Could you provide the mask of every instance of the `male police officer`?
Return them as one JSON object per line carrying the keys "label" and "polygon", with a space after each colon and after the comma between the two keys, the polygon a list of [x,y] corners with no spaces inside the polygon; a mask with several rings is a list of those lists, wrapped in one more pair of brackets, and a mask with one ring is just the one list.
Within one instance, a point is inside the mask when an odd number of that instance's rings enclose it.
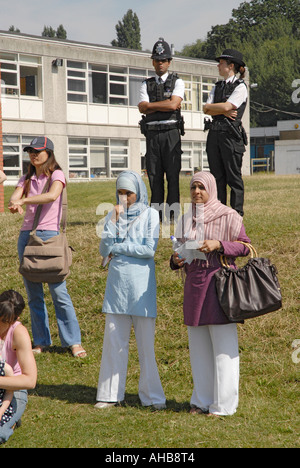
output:
{"label": "male police officer", "polygon": [[[221,56],[216,58],[218,62],[219,74],[225,79],[217,82],[203,108],[204,112],[213,117],[212,123],[207,125],[210,128],[207,140],[207,153],[210,170],[216,179],[218,191],[218,197],[221,202],[226,205],[227,199],[227,193],[226,189],[228,184],[231,189],[230,201],[231,207],[243,216],[244,188],[241,171],[243,154],[247,143],[247,138],[241,120],[246,107],[248,94],[246,85],[243,79],[245,72],[245,65],[242,54],[238,51],[233,49],[226,49]],[[240,78],[235,77],[237,73],[240,73]]]}
{"label": "male police officer", "polygon": [[179,175],[181,168],[181,137],[184,133],[183,126],[183,121],[180,110],[182,101],[184,97],[184,82],[174,73],[168,73],[172,58],[169,44],[161,38],[154,45],[151,58],[156,73],[155,77],[150,78],[142,83],[140,95],[139,110],[144,115],[140,123],[142,133],[146,136],[146,167],[152,194],[150,203],[159,210],[161,220],[163,220],[164,188],[164,173],[166,173],[168,187],[165,215],[170,222],[179,215]]}

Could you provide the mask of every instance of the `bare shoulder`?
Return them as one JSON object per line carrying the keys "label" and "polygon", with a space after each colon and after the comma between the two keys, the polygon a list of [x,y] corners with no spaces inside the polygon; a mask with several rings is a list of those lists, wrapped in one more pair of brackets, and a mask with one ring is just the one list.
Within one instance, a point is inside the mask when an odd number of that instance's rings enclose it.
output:
{"label": "bare shoulder", "polygon": [[13,347],[15,348],[17,344],[21,344],[19,343],[25,344],[29,343],[31,346],[31,342],[30,337],[28,331],[25,326],[20,323],[19,323],[14,330],[13,339]]}

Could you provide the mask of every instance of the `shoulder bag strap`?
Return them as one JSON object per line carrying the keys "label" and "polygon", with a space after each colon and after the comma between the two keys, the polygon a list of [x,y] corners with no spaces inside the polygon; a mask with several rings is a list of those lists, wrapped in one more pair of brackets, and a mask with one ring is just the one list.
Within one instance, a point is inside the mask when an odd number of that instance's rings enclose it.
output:
{"label": "shoulder bag strap", "polygon": [[[63,188],[62,199],[62,220],[61,218],[62,227],[64,234],[66,231],[67,211],[67,196],[66,187]],[[41,212],[43,206],[41,203],[37,208],[35,215],[32,231],[35,231],[38,225]],[[48,191],[51,179],[51,175],[47,181],[42,192],[42,194],[47,192]]]}

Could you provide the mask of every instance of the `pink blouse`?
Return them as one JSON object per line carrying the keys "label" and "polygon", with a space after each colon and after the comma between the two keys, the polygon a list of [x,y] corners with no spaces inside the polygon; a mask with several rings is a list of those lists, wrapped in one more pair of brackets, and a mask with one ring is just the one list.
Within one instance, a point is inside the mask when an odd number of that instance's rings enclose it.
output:
{"label": "pink blouse", "polygon": [[19,364],[17,359],[17,355],[15,350],[13,350],[13,337],[15,328],[21,323],[17,321],[10,327],[6,336],[3,347],[2,352],[2,359],[6,359],[5,360],[12,368],[14,372],[14,375],[21,375],[22,371]]}
{"label": "pink blouse", "polygon": [[[62,202],[62,195],[53,202],[51,203],[44,204],[41,213],[37,230],[46,230],[59,231],[60,225]],[[31,178],[30,187],[28,197],[36,196],[41,194],[48,179],[48,177],[43,174],[39,177],[34,174]],[[38,206],[37,204],[31,204],[26,206],[26,211],[21,231],[32,230],[36,210]],[[51,177],[50,188],[54,181],[60,181],[65,187],[65,178],[64,173],[60,170],[55,170]],[[24,188],[26,176],[22,176],[16,186]]]}

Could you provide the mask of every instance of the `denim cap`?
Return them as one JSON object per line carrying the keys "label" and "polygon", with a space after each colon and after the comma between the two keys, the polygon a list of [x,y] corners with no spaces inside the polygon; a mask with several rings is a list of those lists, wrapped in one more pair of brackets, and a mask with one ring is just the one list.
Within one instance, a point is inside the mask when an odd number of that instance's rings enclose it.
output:
{"label": "denim cap", "polygon": [[31,151],[29,150],[33,149],[37,151],[42,151],[47,149],[50,150],[54,151],[54,145],[52,141],[48,138],[44,136],[42,137],[37,137],[32,140],[30,144],[23,149],[24,152]]}

